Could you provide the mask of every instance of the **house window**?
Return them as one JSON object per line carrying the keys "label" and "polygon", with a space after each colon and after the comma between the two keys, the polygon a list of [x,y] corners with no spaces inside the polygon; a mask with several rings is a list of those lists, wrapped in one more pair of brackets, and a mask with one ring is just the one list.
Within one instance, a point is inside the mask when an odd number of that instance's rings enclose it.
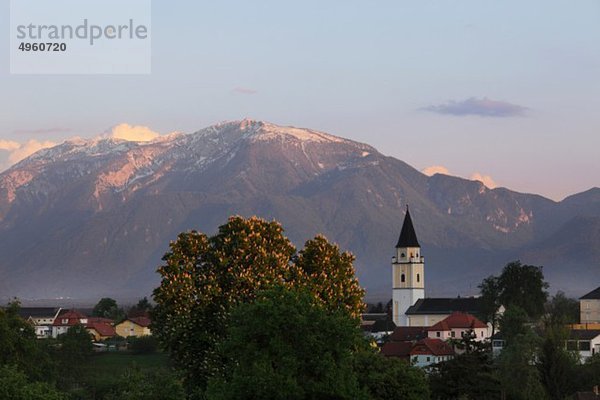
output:
{"label": "house window", "polygon": [[405,253],[401,253],[400,257],[403,258],[405,258]]}
{"label": "house window", "polygon": [[484,331],[481,331],[481,337],[484,337]]}
{"label": "house window", "polygon": [[455,336],[455,331],[452,331],[451,333],[451,337],[454,338]]}
{"label": "house window", "polygon": [[579,344],[579,350],[582,351],[590,351],[591,347],[590,345],[590,341],[580,341]]}
{"label": "house window", "polygon": [[428,357],[426,358],[427,362],[430,362],[430,357]]}
{"label": "house window", "polygon": [[441,337],[441,332],[437,331],[439,332],[436,332],[436,336],[439,337]]}
{"label": "house window", "polygon": [[420,274],[417,274],[417,282],[420,282]]}
{"label": "house window", "polygon": [[412,259],[414,257],[414,253],[411,253],[410,256]]}
{"label": "house window", "polygon": [[62,319],[62,324],[67,324],[68,323],[68,319]]}
{"label": "house window", "polygon": [[401,277],[401,282],[404,283],[405,281],[405,274],[402,274]]}
{"label": "house window", "polygon": [[569,340],[571,341],[567,341],[567,350],[572,351],[576,351],[578,350],[577,341]]}

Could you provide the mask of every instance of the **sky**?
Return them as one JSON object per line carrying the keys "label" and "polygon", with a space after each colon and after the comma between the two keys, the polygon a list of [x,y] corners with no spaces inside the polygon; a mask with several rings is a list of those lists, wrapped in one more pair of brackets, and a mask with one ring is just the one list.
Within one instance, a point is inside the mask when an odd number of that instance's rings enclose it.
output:
{"label": "sky", "polygon": [[[484,181],[489,187],[500,186],[523,192],[537,193],[556,200],[600,185],[600,4],[597,0],[491,1],[413,1],[381,0],[374,2],[348,0],[293,1],[241,0],[210,1],[158,0],[152,1],[152,73],[143,75],[10,75],[8,34],[0,35],[0,165],[4,168],[36,150],[75,136],[88,137],[131,130],[144,137],[177,131],[190,133],[221,121],[249,118],[280,124],[311,128],[370,144],[386,155],[396,157],[427,173],[441,172]],[[0,32],[9,32],[9,0],[0,0]]]}

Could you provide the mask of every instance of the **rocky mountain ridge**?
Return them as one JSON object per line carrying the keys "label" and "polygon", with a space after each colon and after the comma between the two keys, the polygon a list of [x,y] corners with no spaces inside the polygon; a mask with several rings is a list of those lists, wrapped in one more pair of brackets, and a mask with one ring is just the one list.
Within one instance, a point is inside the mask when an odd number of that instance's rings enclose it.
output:
{"label": "rocky mountain ridge", "polygon": [[[299,248],[305,240],[321,232],[358,256],[356,264],[359,277],[371,296],[385,298],[390,286],[390,258],[401,225],[404,206],[409,202],[425,258],[428,295],[473,294],[482,277],[498,272],[506,262],[520,257],[524,262],[543,263],[554,288],[578,294],[577,278],[597,280],[600,265],[594,249],[600,248],[596,219],[600,217],[600,189],[595,188],[558,202],[539,196],[514,192],[504,188],[490,189],[479,182],[438,174],[429,178],[402,161],[383,155],[371,146],[313,130],[279,126],[261,121],[244,120],[219,124],[191,134],[174,134],[148,142],[130,142],[108,138],[73,140],[38,152],[0,174],[0,274],[0,294],[39,297],[146,294],[159,280],[154,272],[169,242],[182,230],[195,229],[212,232],[232,214],[256,215],[281,221],[290,237]],[[589,252],[573,251],[567,243],[583,236]]]}

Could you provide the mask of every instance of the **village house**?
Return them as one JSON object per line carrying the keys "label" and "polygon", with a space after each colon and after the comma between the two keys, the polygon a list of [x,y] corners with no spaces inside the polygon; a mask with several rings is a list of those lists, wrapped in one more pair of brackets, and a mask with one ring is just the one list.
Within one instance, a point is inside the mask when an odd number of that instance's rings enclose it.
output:
{"label": "village house", "polygon": [[469,314],[456,311],[441,321],[428,328],[428,337],[444,340],[453,339],[460,339],[467,334],[472,334],[475,341],[483,341],[489,339],[490,335],[490,330],[487,324],[484,323],[475,317]]}
{"label": "village house", "polygon": [[83,314],[75,310],[67,310],[59,314],[55,319],[52,325],[52,337],[54,338],[58,337],[58,335],[66,333],[69,328],[76,325],[80,324],[85,326],[88,322],[88,318]]}
{"label": "village house", "polygon": [[569,337],[566,343],[567,350],[579,352],[580,362],[585,362],[588,358],[595,354],[600,353],[600,330],[578,329],[573,329],[569,331]]}
{"label": "village house", "polygon": [[397,327],[389,337],[389,341],[382,346],[382,354],[389,357],[397,357],[408,360],[415,366],[426,367],[436,363],[448,360],[456,355],[456,351],[448,341],[455,339],[460,340],[468,334],[475,340],[482,341],[489,339],[489,329],[487,325],[470,314],[456,312],[431,327],[424,327],[403,326]]}
{"label": "village house", "polygon": [[47,338],[52,336],[52,326],[55,320],[62,310],[60,307],[21,307],[18,312],[19,316],[33,325],[35,331],[36,337],[40,339]]}
{"label": "village house", "polygon": [[439,339],[426,338],[416,343],[410,351],[411,365],[423,368],[441,362],[449,360],[454,357],[455,352],[451,345],[444,341]]}
{"label": "village house", "polygon": [[580,324],[587,324],[600,323],[600,286],[594,290],[588,293],[580,298]]}
{"label": "village house", "polygon": [[95,342],[96,342],[112,338],[116,335],[116,331],[113,325],[113,320],[105,318],[90,317],[86,325],[86,329],[90,334]]}
{"label": "village house", "polygon": [[129,318],[115,326],[116,332],[118,336],[125,337],[135,337],[151,335],[150,327],[151,320],[146,317],[135,317],[133,318]]}
{"label": "village house", "polygon": [[384,344],[381,351],[384,356],[399,358],[408,361],[412,365],[423,368],[444,361],[451,359],[455,353],[451,345],[439,339],[424,338],[415,342],[411,341],[405,341],[395,342],[391,341]]}

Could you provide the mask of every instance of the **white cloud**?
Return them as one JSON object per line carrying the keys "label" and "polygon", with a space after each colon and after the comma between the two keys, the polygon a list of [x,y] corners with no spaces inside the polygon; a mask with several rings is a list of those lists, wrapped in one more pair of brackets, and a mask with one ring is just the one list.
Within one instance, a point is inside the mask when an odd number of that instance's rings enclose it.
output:
{"label": "white cloud", "polygon": [[450,175],[449,171],[446,167],[438,165],[434,165],[424,168],[421,172],[424,174],[428,176],[432,176],[438,173],[446,175]]}
{"label": "white cloud", "polygon": [[0,140],[0,150],[13,151],[17,149],[21,146],[21,144],[17,142],[8,140]]}
{"label": "white cloud", "polygon": [[491,176],[487,175],[483,175],[477,172],[476,172],[471,175],[470,179],[473,180],[479,181],[489,188],[492,189],[496,188],[498,186]]}
{"label": "white cloud", "polygon": [[133,126],[126,123],[122,123],[113,127],[108,134],[109,137],[131,141],[150,141],[155,139],[161,135],[148,127],[139,125]]}
{"label": "white cloud", "polygon": [[8,153],[8,155],[0,164],[0,170],[6,169],[41,149],[52,147],[56,145],[57,143],[50,141],[44,141],[30,140],[23,143],[19,143],[15,141],[5,140],[0,140],[0,151],[4,151]]}

